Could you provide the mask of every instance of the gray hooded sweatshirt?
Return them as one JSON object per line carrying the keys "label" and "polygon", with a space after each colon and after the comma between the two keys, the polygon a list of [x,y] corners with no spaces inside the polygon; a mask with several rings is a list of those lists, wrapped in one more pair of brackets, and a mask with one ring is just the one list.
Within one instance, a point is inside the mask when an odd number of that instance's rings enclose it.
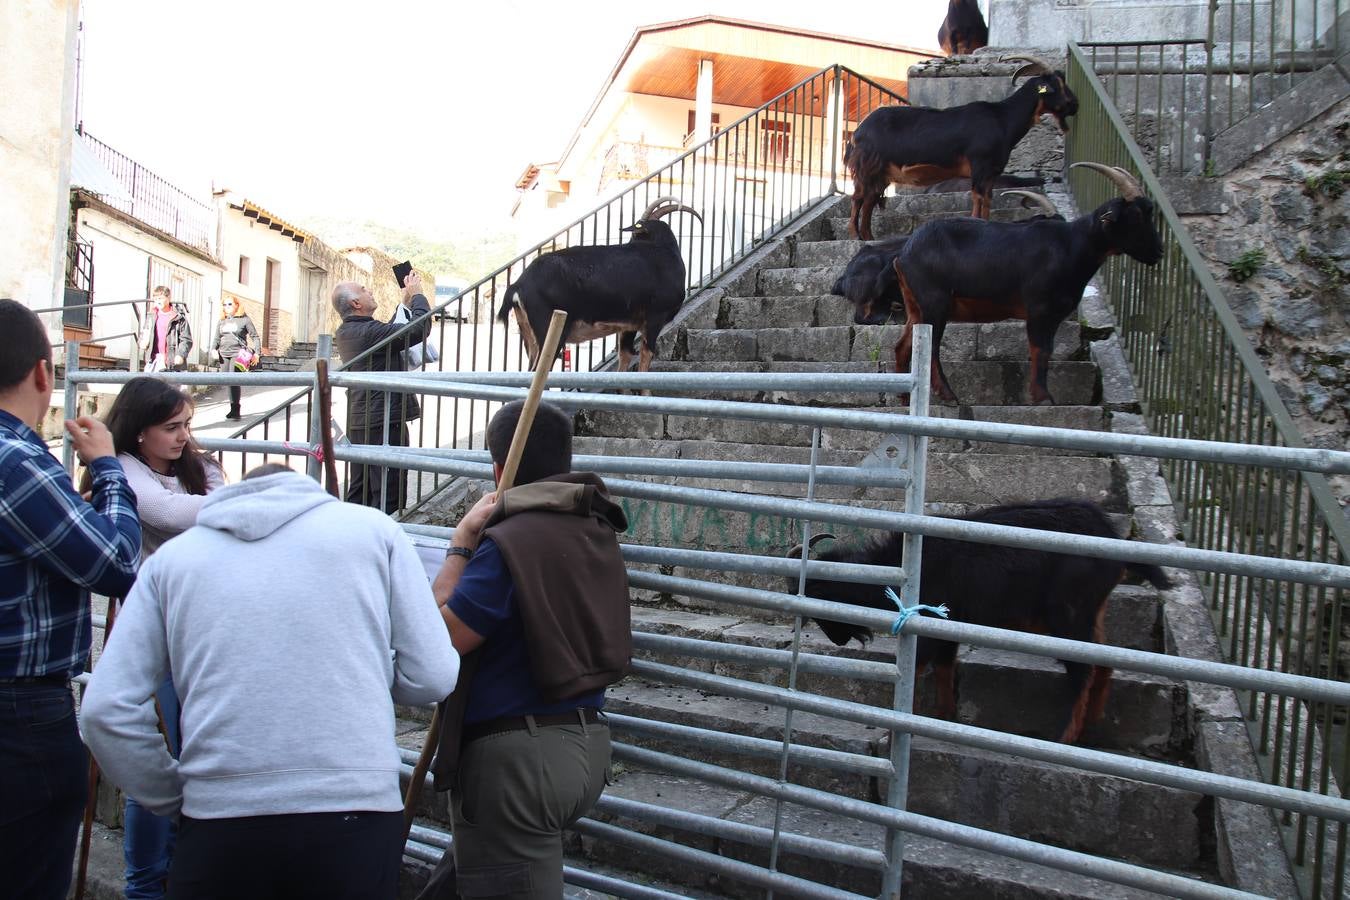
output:
{"label": "gray hooded sweatshirt", "polygon": [[[393,703],[422,705],[445,698],[456,684],[459,663],[414,547],[398,526],[380,511],[337,501],[304,474],[280,473],[220,488],[206,498],[195,526],[162,546],[143,566],[93,675],[82,705],[80,731],[109,778],[153,812],[209,819],[300,813],[401,810]],[[152,694],[168,670],[182,702],[182,759],[171,758],[157,729]]]}

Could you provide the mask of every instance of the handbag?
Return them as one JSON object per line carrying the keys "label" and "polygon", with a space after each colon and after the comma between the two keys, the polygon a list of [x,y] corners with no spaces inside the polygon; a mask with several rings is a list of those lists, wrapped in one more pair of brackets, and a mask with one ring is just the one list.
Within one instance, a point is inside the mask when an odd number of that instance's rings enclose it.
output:
{"label": "handbag", "polygon": [[233,367],[239,371],[247,371],[253,366],[255,359],[254,354],[246,347],[239,350],[233,358]]}
{"label": "handbag", "polygon": [[[434,363],[440,359],[439,352],[431,340],[429,331],[426,337],[423,341],[408,347],[402,351],[405,369],[410,370],[420,369],[427,363]],[[412,316],[407,307],[400,304],[391,321],[398,321],[402,323],[411,322]]]}

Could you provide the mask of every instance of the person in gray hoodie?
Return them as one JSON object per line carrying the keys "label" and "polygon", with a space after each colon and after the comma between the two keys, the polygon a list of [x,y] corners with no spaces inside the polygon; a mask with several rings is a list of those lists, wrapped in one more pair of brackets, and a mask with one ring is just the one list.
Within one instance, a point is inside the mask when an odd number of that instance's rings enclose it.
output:
{"label": "person in gray hoodie", "polygon": [[[460,662],[437,610],[425,570],[401,528],[377,510],[340,502],[303,474],[272,464],[208,496],[193,527],[165,545],[144,564],[88,686],[80,722],[84,739],[108,777],[155,814],[182,816],[169,885],[170,897],[394,897],[402,851],[398,748],[394,740],[394,702],[420,706],[441,699],[455,687]],[[172,759],[158,730],[151,695],[167,672],[181,696],[182,758]]]}

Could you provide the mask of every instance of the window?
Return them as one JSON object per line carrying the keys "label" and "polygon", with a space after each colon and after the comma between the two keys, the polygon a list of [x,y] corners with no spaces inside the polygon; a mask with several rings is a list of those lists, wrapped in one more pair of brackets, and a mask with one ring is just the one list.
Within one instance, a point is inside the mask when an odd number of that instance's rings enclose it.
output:
{"label": "window", "polygon": [[694,135],[696,120],[696,111],[690,108],[687,112],[687,124],[686,135],[697,137],[700,142],[718,131],[720,123],[720,113],[714,111],[711,115],[711,123],[708,135],[698,136]]}
{"label": "window", "polygon": [[760,161],[762,165],[771,165],[787,162],[791,156],[791,125],[788,121],[767,120],[760,122],[761,140],[761,157]]}
{"label": "window", "polygon": [[247,285],[249,281],[250,261],[248,257],[240,255],[239,259],[238,268],[238,283],[241,285]]}

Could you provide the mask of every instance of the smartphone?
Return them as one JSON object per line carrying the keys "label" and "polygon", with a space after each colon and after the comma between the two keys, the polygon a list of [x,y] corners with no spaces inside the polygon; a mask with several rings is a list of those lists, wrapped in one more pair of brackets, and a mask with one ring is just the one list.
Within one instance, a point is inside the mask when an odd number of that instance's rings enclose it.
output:
{"label": "smartphone", "polygon": [[410,261],[404,261],[393,266],[392,268],[398,284],[400,288],[405,287],[405,282],[412,271],[413,267]]}

